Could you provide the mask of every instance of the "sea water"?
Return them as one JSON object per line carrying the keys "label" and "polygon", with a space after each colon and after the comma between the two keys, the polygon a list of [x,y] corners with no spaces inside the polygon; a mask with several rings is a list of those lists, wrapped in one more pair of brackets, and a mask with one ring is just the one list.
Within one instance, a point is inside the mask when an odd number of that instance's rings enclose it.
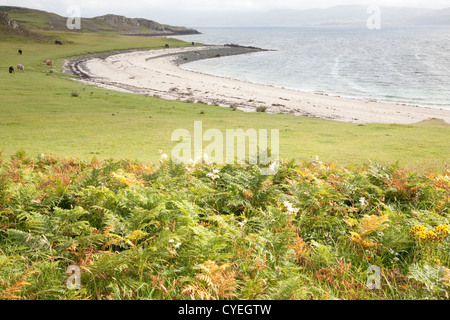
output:
{"label": "sea water", "polygon": [[418,26],[413,27],[385,27],[378,30],[371,30],[361,27],[315,27],[293,28],[199,28],[201,35],[176,36],[184,41],[219,45],[232,43],[247,46],[252,46],[272,50],[265,52],[198,61],[183,65],[184,69],[215,75],[303,91],[337,96],[446,109],[450,109],[450,26]]}

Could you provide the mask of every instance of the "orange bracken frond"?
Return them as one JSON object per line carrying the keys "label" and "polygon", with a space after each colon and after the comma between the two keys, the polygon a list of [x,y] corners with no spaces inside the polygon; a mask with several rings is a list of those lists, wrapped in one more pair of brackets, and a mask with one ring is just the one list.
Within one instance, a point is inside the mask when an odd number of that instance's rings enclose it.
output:
{"label": "orange bracken frond", "polygon": [[196,275],[194,279],[198,280],[196,283],[185,286],[181,293],[184,295],[189,295],[193,300],[197,297],[203,300],[217,300],[220,298],[228,298],[235,297],[234,291],[236,290],[236,272],[229,269],[231,265],[225,264],[219,267],[216,262],[211,261],[207,261],[204,263],[199,265],[201,272]]}
{"label": "orange bracken frond", "polygon": [[21,299],[21,297],[17,294],[20,294],[25,286],[30,285],[32,285],[30,283],[26,281],[27,278],[33,274],[38,273],[39,273],[39,270],[29,270],[15,283],[11,286],[5,290],[3,292],[0,296],[0,299],[12,300]]}
{"label": "orange bracken frond", "polygon": [[361,232],[360,233],[361,236],[365,236],[370,234],[376,231],[380,231],[386,228],[387,227],[386,223],[389,222],[388,215],[379,216],[377,215],[366,215],[361,221],[358,227]]}

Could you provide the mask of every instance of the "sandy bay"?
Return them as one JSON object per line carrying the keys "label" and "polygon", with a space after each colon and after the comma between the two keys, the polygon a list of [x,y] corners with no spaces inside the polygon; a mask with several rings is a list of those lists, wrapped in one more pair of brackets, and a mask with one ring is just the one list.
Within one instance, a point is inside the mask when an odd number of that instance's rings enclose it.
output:
{"label": "sandy bay", "polygon": [[151,50],[144,50],[104,54],[85,58],[68,60],[66,64],[66,71],[78,74],[83,82],[114,90],[152,96],[157,96],[165,99],[186,101],[226,107],[232,107],[248,112],[264,109],[269,113],[281,113],[354,123],[385,123],[410,124],[431,119],[441,119],[450,124],[450,110],[378,102],[302,92],[299,91],[204,74],[183,69],[181,65],[193,61],[214,58],[237,54],[258,54],[259,49],[250,47],[228,46],[191,46],[193,47],[170,48]]}

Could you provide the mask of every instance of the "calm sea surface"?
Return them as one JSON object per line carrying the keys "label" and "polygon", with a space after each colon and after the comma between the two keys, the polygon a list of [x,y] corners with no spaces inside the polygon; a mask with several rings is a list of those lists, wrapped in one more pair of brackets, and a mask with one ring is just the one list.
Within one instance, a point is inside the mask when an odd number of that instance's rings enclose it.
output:
{"label": "calm sea surface", "polygon": [[199,42],[207,44],[227,44],[232,43],[275,50],[267,52],[205,60],[183,65],[185,69],[258,83],[268,84],[302,91],[357,98],[446,109],[450,109],[450,25],[441,27],[421,27],[383,28],[379,30],[351,27],[272,28],[198,28],[202,35],[178,36],[182,40]]}

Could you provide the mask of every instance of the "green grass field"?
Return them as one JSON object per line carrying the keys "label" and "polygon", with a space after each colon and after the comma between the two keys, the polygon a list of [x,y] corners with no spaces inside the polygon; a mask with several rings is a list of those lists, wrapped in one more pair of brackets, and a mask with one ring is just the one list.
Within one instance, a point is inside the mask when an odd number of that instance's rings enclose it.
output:
{"label": "green grass field", "polygon": [[[418,169],[446,170],[450,158],[449,137],[449,127],[438,122],[418,125],[385,125],[381,124],[359,125],[296,116],[259,113],[246,113],[226,108],[181,102],[115,92],[81,84],[61,72],[64,58],[115,49],[146,48],[161,48],[166,44],[183,46],[184,42],[174,39],[93,34],[66,33],[50,35],[63,41],[64,46],[56,46],[52,43],[40,43],[18,37],[1,37],[0,48],[1,63],[0,81],[1,85],[0,98],[0,148],[7,157],[23,148],[31,157],[42,153],[51,153],[61,157],[75,157],[90,159],[94,156],[101,159],[112,158],[138,159],[142,161],[155,161],[161,152],[170,153],[175,143],[171,142],[171,133],[178,128],[193,130],[194,121],[202,119],[204,131],[209,128],[226,129],[250,128],[280,129],[280,157],[290,159],[314,159],[317,155],[321,160],[337,162],[342,165],[372,161],[384,163],[394,163],[398,161],[401,166]],[[9,74],[7,68],[18,63],[25,65],[25,73]],[[52,70],[43,63],[44,58],[55,61]],[[18,56],[17,49],[23,49],[24,55]],[[78,93],[77,97],[72,97],[72,92]]]}

